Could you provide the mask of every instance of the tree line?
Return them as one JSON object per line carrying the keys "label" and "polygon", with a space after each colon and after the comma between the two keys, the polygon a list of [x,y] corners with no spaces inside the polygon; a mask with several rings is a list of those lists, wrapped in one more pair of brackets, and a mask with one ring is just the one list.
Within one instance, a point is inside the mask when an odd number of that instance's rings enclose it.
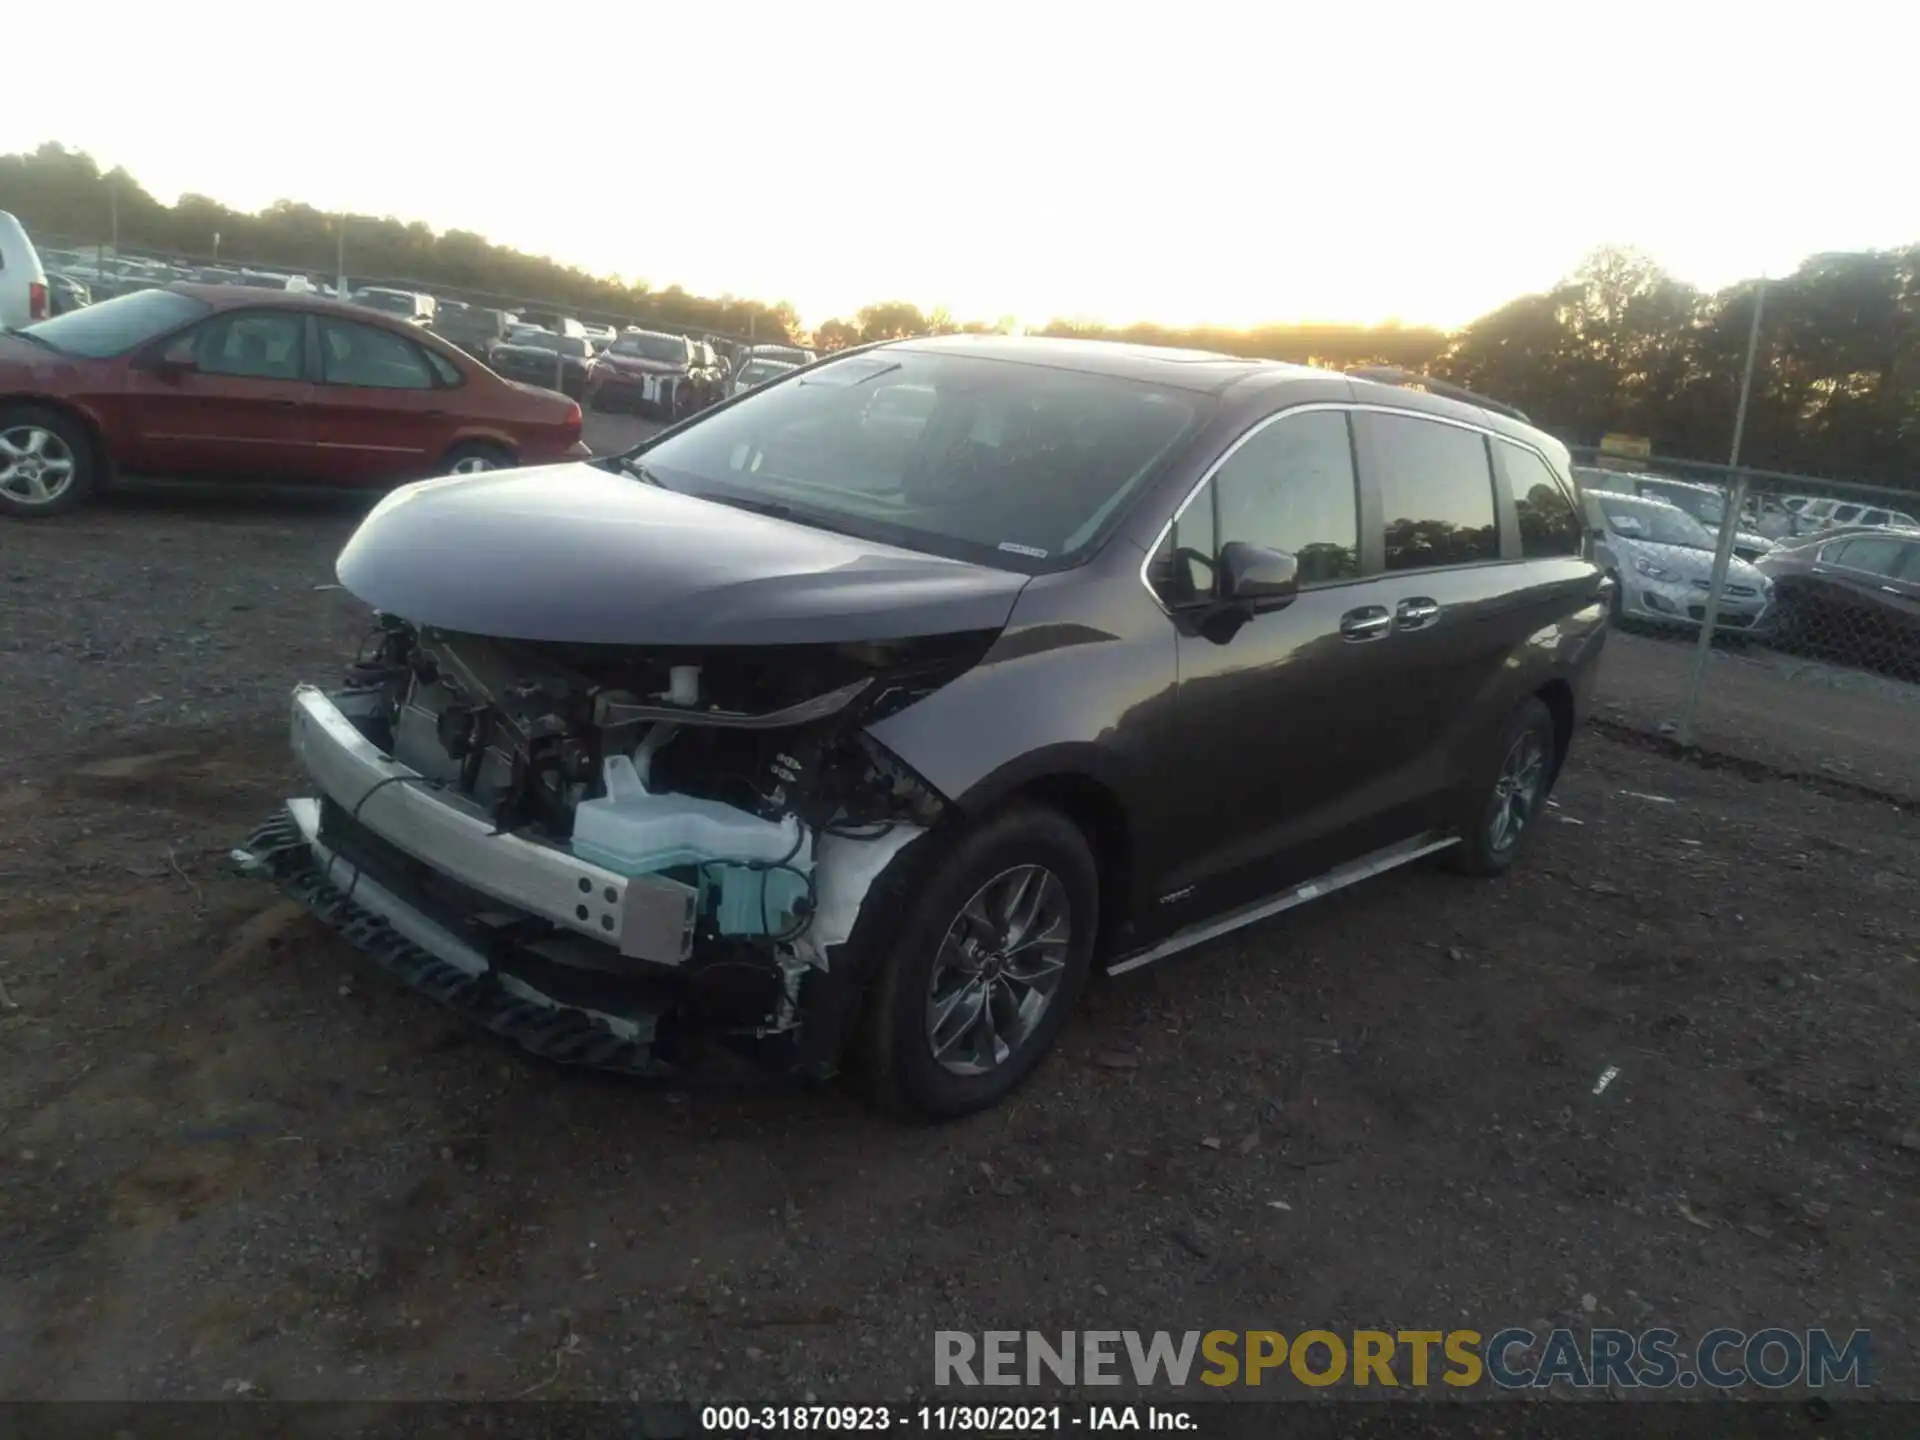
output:
{"label": "tree line", "polygon": [[[1547,292],[1519,297],[1454,333],[1406,326],[1275,325],[1246,330],[1105,327],[1061,319],[1027,332],[1174,345],[1341,368],[1381,363],[1431,373],[1520,407],[1570,445],[1594,445],[1609,431],[1646,437],[1658,454],[1704,460],[1726,459],[1759,283],[1703,292],[1670,276],[1643,254],[1609,246]],[[1821,254],[1765,288],[1758,358],[1741,454],[1746,465],[1920,489],[1920,244],[1899,250]],[[0,155],[0,204],[37,234],[103,241],[114,228],[122,246],[203,261],[218,260],[332,272],[342,218],[289,200],[249,214],[192,193],[163,205],[123,170],[104,172],[84,153],[50,143],[29,154]],[[351,273],[569,306],[583,313],[772,339],[806,340],[791,304],[694,295],[605,277],[491,243],[477,234],[383,217],[347,216]],[[810,339],[822,351],[915,334],[1011,331],[1013,320],[966,321],[896,300],[818,324]]]}

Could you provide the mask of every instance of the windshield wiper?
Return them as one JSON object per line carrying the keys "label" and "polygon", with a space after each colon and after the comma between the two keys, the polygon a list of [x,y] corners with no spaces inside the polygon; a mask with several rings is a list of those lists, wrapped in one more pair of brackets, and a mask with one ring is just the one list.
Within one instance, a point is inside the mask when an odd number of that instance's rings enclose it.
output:
{"label": "windshield wiper", "polygon": [[642,461],[632,458],[627,454],[619,454],[608,458],[620,471],[654,488],[670,489],[658,475],[645,466]]}
{"label": "windshield wiper", "polygon": [[699,493],[696,498],[760,515],[864,539],[856,529],[807,509],[798,509],[784,502],[719,493]]}

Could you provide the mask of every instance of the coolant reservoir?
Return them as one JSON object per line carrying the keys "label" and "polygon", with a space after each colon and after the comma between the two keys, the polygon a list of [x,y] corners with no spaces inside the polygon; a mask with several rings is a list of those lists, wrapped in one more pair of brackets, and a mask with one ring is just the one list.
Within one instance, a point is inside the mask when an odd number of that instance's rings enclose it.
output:
{"label": "coolant reservoir", "polygon": [[678,794],[649,793],[630,758],[620,754],[604,761],[607,796],[576,805],[571,849],[577,856],[629,877],[713,861],[772,865],[784,862],[804,874],[812,868],[799,819],[790,815],[772,822],[722,802]]}

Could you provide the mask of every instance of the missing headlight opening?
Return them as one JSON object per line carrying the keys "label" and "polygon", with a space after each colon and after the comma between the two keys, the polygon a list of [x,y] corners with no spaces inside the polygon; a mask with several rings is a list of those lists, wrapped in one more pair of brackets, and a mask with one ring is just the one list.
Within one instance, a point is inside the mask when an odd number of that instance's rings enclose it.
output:
{"label": "missing headlight opening", "polygon": [[905,847],[940,823],[945,802],[865,730],[975,663],[992,636],[968,634],[887,642],[675,650],[512,641],[440,630],[382,615],[337,691],[302,686],[293,697],[293,748],[318,790],[257,833],[250,856],[376,959],[530,1048],[566,1060],[650,1073],[672,1070],[696,1036],[738,1040],[804,1074],[829,1072],[859,983],[841,963],[870,890]]}

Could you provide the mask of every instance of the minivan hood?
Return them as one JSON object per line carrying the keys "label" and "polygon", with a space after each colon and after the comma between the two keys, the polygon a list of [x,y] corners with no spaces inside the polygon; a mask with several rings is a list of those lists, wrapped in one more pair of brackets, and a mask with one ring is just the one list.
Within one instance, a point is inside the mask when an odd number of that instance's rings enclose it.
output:
{"label": "minivan hood", "polygon": [[723,506],[577,463],[423,481],[392,492],[360,524],[336,562],[339,582],[368,605],[422,625],[509,639],[566,643],[673,646],[847,642],[1002,629],[1027,576],[938,557]]}

